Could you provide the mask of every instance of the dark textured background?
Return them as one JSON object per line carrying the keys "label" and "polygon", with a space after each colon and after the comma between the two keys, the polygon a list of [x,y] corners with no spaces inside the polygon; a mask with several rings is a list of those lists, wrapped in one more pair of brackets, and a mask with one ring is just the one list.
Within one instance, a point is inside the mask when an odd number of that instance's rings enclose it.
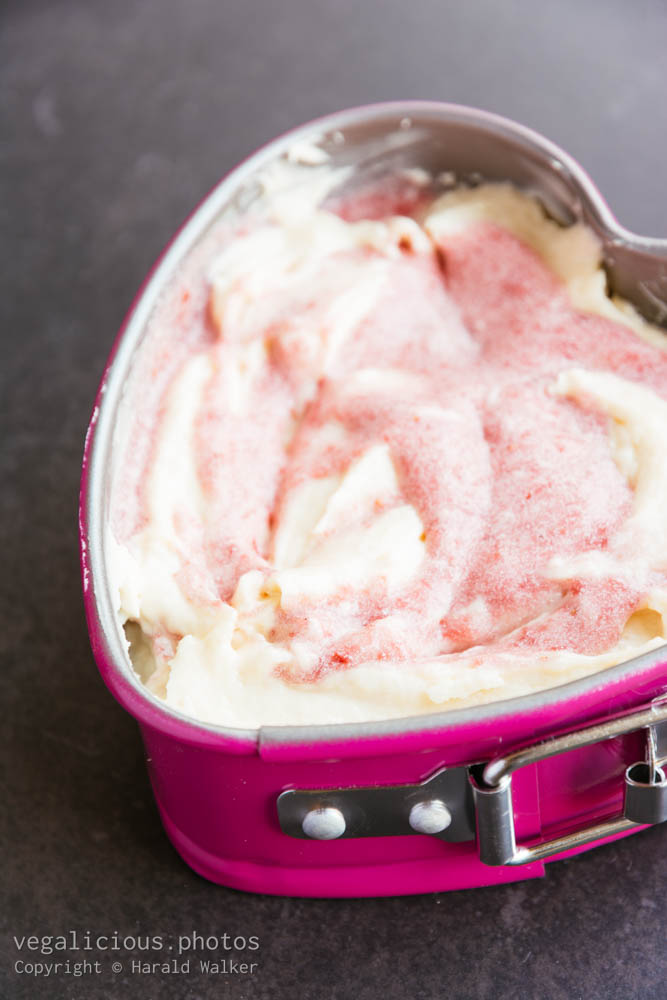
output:
{"label": "dark textured background", "polygon": [[[0,65],[2,394],[0,561],[2,565],[2,818],[8,903],[3,908],[2,998],[203,997],[526,998],[625,1000],[666,996],[665,906],[667,829],[656,829],[549,869],[545,881],[461,893],[361,901],[312,901],[248,896],[208,884],[183,866],[164,836],[149,791],[137,729],[101,685],[89,650],[79,590],[75,501],[85,428],[106,355],[134,291],[165,241],[217,178],[250,150],[292,125],[340,107],[382,99],[422,97],[473,104],[512,116],[562,144],[590,170],[623,223],[645,234],[667,235],[667,69],[667,7],[664,0],[448,3],[443,0],[245,0],[59,1],[3,4]],[[62,933],[70,928],[126,934],[230,933],[260,936],[259,971],[253,978],[99,976],[34,982],[11,971],[17,956],[11,935]]]}

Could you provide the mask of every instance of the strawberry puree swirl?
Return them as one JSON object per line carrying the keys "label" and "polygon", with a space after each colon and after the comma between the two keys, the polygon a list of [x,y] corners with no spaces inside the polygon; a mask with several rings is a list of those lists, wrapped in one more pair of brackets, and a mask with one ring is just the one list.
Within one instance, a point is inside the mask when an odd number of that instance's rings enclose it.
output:
{"label": "strawberry puree swirl", "polygon": [[637,655],[666,641],[667,529],[662,511],[667,487],[667,357],[658,332],[606,293],[595,238],[580,225],[563,230],[547,219],[535,200],[501,184],[433,196],[424,192],[321,208],[307,201],[210,234],[192,255],[157,309],[126,395],[108,554],[134,667],[154,693],[196,718],[233,725],[347,721],[400,716],[498,699],[551,686]]}

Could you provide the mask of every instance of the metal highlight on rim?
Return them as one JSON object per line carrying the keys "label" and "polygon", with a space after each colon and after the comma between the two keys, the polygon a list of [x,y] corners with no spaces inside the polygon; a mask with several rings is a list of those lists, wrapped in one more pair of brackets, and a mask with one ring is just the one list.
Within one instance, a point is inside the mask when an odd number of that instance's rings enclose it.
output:
{"label": "metal highlight on rim", "polygon": [[[640,657],[542,691],[474,707],[378,721],[303,725],[274,725],[243,729],[202,722],[174,709],[148,691],[134,671],[121,639],[121,626],[112,601],[104,554],[104,529],[108,507],[108,471],[115,420],[131,360],[161,290],[191,249],[247,181],[298,142],[340,135],[351,129],[393,126],[395,130],[435,126],[469,128],[472,133],[516,147],[517,153],[533,160],[570,192],[582,218],[593,228],[606,251],[644,255],[645,262],[658,261],[658,281],[667,283],[667,241],[635,235],[619,224],[592,180],[572,157],[538,133],[498,115],[463,106],[424,101],[411,101],[380,104],[350,109],[310,122],[269,143],[234,169],[206,197],[174,237],[152,269],[136,297],[116,339],[98,394],[86,441],[80,500],[80,532],[84,595],[91,636],[95,630],[98,648],[109,666],[108,682],[121,691],[124,705],[131,713],[158,728],[187,727],[191,739],[217,734],[239,742],[312,743],[424,732],[512,716],[563,703],[647,670],[667,660],[665,645]],[[648,285],[647,300],[656,293]]]}

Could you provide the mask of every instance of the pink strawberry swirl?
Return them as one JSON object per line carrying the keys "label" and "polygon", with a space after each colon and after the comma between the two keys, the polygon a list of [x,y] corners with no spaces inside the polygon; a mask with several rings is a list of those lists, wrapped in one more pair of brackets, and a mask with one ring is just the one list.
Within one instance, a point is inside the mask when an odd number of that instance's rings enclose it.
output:
{"label": "pink strawberry swirl", "polygon": [[[441,663],[449,668],[510,658],[517,664],[559,651],[595,658],[620,642],[631,616],[647,607],[648,594],[667,585],[666,570],[651,559],[624,561],[624,528],[633,518],[636,482],[617,459],[608,411],[589,394],[557,391],[559,376],[573,370],[624,379],[662,401],[667,398],[667,353],[620,321],[576,309],[564,284],[531,246],[491,221],[476,221],[440,235],[416,224],[386,228],[386,247],[375,238],[332,249],[284,282],[267,280],[257,287],[245,272],[233,283],[223,306],[216,305],[215,282],[202,264],[212,245],[192,257],[153,321],[161,331],[142,361],[145,392],[135,398],[133,450],[126,463],[113,525],[118,542],[130,546],[152,518],[147,492],[161,428],[179,374],[192,358],[207,358],[189,437],[200,497],[196,507],[177,502],[169,521],[180,560],[173,578],[185,602],[210,614],[231,603],[244,574],[262,575],[256,601],[272,604],[261,635],[277,653],[271,672],[289,685],[307,685],[363,665]],[[285,585],[275,551],[289,505],[304,483],[338,482],[374,448],[389,456],[396,485],[319,526],[318,546],[353,528],[362,539],[379,517],[410,509],[418,516],[420,555],[409,572],[332,575],[325,586]],[[158,612],[147,621],[132,612],[148,637],[158,673],[164,676],[187,630]],[[375,269],[382,272],[368,303],[335,341],[336,303]],[[229,374],[255,343],[262,346],[251,374],[245,377],[242,404],[235,402]],[[386,220],[396,208],[365,199],[363,218]],[[424,221],[424,205],[403,200],[400,209]],[[361,207],[346,205],[337,211],[351,226]],[[582,556],[596,558],[602,570],[580,570]],[[245,610],[239,612],[237,646],[243,642]],[[568,571],[555,573],[554,559]]]}

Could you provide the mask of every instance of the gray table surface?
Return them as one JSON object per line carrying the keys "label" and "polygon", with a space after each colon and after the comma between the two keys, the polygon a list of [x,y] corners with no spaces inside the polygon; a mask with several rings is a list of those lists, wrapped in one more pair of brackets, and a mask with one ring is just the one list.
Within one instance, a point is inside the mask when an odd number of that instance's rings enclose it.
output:
{"label": "gray table surface", "polygon": [[[108,694],[97,674],[88,644],[79,587],[76,523],[77,491],[84,432],[106,355],[134,292],[165,241],[217,178],[258,145],[292,125],[337,108],[384,99],[423,97],[479,105],[535,127],[570,151],[589,169],[624,225],[646,234],[667,236],[666,182],[667,7],[663,1],[455,2],[419,0],[296,0],[96,2],[4,3],[0,41],[2,315],[0,517],[2,696],[2,832],[5,845],[1,996],[10,998],[205,997],[438,998],[661,998],[666,995],[665,908],[667,829],[659,828],[550,868],[542,881],[457,893],[371,900],[299,900],[246,895],[209,884],[186,869],[165,838],[151,797],[136,726]],[[114,976],[109,953],[78,954],[103,963],[100,974],[36,979],[13,969],[17,958],[50,958],[18,951],[14,938],[71,931],[172,936],[189,933],[256,935],[260,943],[254,975],[130,974],[126,952],[117,953],[126,968]]]}

